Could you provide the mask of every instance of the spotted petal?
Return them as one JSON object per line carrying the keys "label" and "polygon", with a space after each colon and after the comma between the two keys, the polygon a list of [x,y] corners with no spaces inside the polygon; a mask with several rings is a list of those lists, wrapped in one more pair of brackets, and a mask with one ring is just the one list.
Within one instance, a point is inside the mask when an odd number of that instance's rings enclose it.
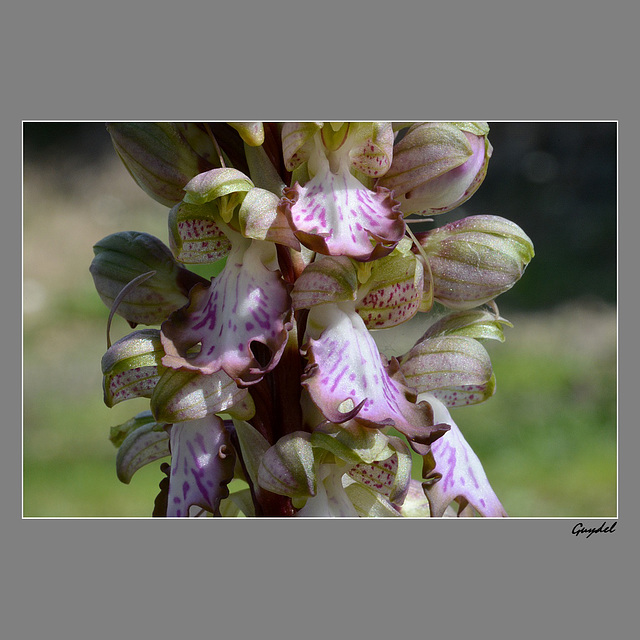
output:
{"label": "spotted petal", "polygon": [[376,178],[385,174],[391,166],[393,153],[394,136],[391,122],[362,122],[360,123],[350,123],[349,130],[349,139],[346,144],[350,146],[349,155],[351,166],[362,174]]}
{"label": "spotted petal", "polygon": [[[166,367],[196,369],[208,375],[222,369],[233,378],[248,383],[257,381],[277,364],[287,342],[287,332],[291,316],[290,299],[286,286],[277,271],[271,271],[265,264],[269,255],[275,255],[274,244],[242,239],[236,242],[224,269],[218,277],[213,279],[209,288],[197,284],[191,291],[189,305],[173,314],[162,326],[161,337],[167,355],[162,359]],[[256,347],[254,343],[260,343],[270,353],[267,357],[264,348]],[[254,352],[256,348],[260,350],[258,359]],[[196,353],[193,348],[198,345],[200,349]]]}
{"label": "spotted petal", "polygon": [[391,425],[406,435],[415,450],[424,455],[428,450],[428,445],[444,432],[439,424],[434,426],[432,413],[428,403],[415,403],[416,396],[406,385],[395,358],[388,364],[383,361],[375,343],[352,304],[350,310],[345,302],[342,306],[329,304],[314,307],[310,312],[308,325],[315,327],[326,327],[318,339],[311,338],[306,345],[309,360],[309,364],[302,379],[314,402],[327,419],[338,424],[352,418],[364,426],[377,427]]}
{"label": "spotted petal", "polygon": [[406,255],[398,255],[394,253],[372,263],[372,272],[371,277],[365,284],[367,291],[366,295],[361,295],[356,307],[358,312],[364,320],[367,327],[371,329],[381,329],[395,326],[412,318],[420,310],[424,288],[424,270],[421,261],[409,251]]}
{"label": "spotted petal", "polygon": [[283,124],[282,133],[283,153],[286,171],[292,171],[302,163],[307,161],[313,149],[313,141],[315,134],[321,130],[323,122],[292,122]]}
{"label": "spotted petal", "polygon": [[126,399],[142,397],[147,398],[151,396],[160,376],[164,370],[161,361],[164,352],[162,348],[159,331],[155,329],[146,329],[136,331],[122,338],[112,345],[104,355],[101,363],[103,378],[104,402],[110,408]]}
{"label": "spotted petal", "polygon": [[187,517],[191,507],[197,506],[214,514],[218,513],[220,501],[229,495],[228,484],[233,477],[236,456],[228,434],[221,419],[216,416],[209,416],[202,419],[172,425],[170,437],[171,455],[172,455],[167,512],[167,517]]}
{"label": "spotted petal", "polygon": [[402,504],[408,491],[411,478],[412,461],[410,452],[404,442],[398,438],[390,438],[390,443],[395,449],[392,455],[385,459],[375,461],[371,463],[360,463],[351,468],[347,473],[351,478],[386,497],[393,503]]}
{"label": "spotted petal", "polygon": [[231,245],[217,219],[218,215],[218,208],[216,203],[206,203],[202,205],[181,202],[173,207],[169,214],[169,234],[170,248],[177,261],[189,264],[207,264],[218,260],[224,257],[229,253]]}
{"label": "spotted petal", "polygon": [[301,243],[314,251],[327,255],[346,255],[362,261],[374,260],[390,253],[404,235],[405,227],[402,215],[389,190],[380,188],[375,192],[369,190],[345,168],[336,173],[331,172],[328,161],[315,176],[302,187],[297,183],[292,187],[286,188],[280,206],[288,218],[294,233]]}
{"label": "spotted petal", "polygon": [[450,425],[450,430],[432,444],[430,454],[426,456],[425,491],[434,517],[441,517],[452,501],[456,500],[460,505],[459,515],[472,515],[473,510],[486,517],[507,517],[506,512],[490,485],[480,461],[467,442],[451,417],[445,405],[429,394],[422,394],[418,397],[428,400],[433,408],[436,421]]}

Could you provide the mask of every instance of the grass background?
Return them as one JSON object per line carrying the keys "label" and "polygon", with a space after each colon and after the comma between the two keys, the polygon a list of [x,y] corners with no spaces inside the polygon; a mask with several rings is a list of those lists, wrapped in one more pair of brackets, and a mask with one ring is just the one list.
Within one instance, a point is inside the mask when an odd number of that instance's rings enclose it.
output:
{"label": "grass background", "polygon": [[[517,221],[533,238],[537,254],[521,283],[498,300],[503,315],[515,324],[506,331],[506,343],[488,343],[497,380],[497,394],[482,405],[455,409],[451,413],[483,463],[490,481],[511,517],[615,517],[617,513],[617,333],[615,277],[615,189],[611,189],[611,129],[602,132],[610,153],[596,161],[576,142],[588,141],[593,132],[580,138],[574,125],[543,129],[525,125],[520,128],[491,126],[495,151],[486,183],[458,214],[497,213]],[[62,123],[25,124],[23,209],[23,512],[25,517],[149,517],[162,475],[157,462],[140,470],[128,486],[117,481],[115,470],[115,449],[108,440],[109,429],[149,406],[146,400],[130,400],[109,410],[102,402],[100,360],[106,348],[106,308],[96,295],[89,271],[93,244],[110,233],[122,230],[147,231],[166,241],[166,209],[149,199],[135,184],[114,156],[103,126],[74,129]],[[592,187],[582,205],[571,199],[587,178],[576,170],[577,157],[593,173],[600,165],[609,177],[606,187]],[[575,141],[575,159],[564,158],[556,149],[561,141]],[[118,316],[111,329],[114,341],[131,330]],[[502,159],[497,154],[501,142],[510,140]],[[606,218],[596,226],[593,215]],[[518,174],[504,181],[516,166]],[[525,158],[518,166],[512,158]]]}

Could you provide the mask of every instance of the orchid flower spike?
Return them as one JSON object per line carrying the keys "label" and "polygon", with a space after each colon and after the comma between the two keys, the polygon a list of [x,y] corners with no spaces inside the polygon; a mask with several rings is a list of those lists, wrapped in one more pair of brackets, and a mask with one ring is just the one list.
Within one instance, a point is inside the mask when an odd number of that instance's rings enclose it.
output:
{"label": "orchid flower spike", "polygon": [[[146,400],[149,408],[111,430],[118,479],[127,484],[142,466],[160,463],[161,480],[153,511],[154,516],[395,517],[506,516],[481,464],[451,416],[457,406],[484,403],[497,389],[486,341],[502,341],[508,321],[501,317],[494,299],[516,285],[534,254],[532,242],[520,227],[499,216],[472,216],[413,235],[404,218],[413,213],[443,214],[467,200],[483,181],[491,151],[487,123],[295,122],[232,122],[228,123],[121,123],[108,125],[117,152],[135,181],[153,198],[167,207],[168,241],[137,232],[114,233],[96,244],[91,270],[98,293],[113,314],[118,313],[132,325],[147,324],[110,344],[102,360],[104,402],[109,408],[130,399]],[[404,336],[409,319],[421,328],[421,338],[393,355],[378,346]]]}

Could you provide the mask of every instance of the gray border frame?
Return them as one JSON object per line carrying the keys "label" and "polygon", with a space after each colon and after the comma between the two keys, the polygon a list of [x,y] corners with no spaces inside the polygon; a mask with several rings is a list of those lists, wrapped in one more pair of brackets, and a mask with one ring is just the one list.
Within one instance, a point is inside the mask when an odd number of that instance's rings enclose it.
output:
{"label": "gray border frame", "polygon": [[[4,517],[2,555],[3,627],[11,638],[35,638],[45,633],[69,638],[170,637],[205,632],[214,637],[246,638],[256,633],[289,638],[417,635],[459,638],[471,630],[498,638],[599,637],[630,627],[637,597],[637,552],[631,550],[637,515],[631,498],[638,434],[629,399],[635,390],[631,373],[637,350],[631,335],[636,224],[628,186],[637,181],[637,165],[629,158],[637,133],[631,122],[637,48],[630,9],[610,6],[578,10],[573,6],[515,8],[506,2],[479,7],[426,7],[396,3],[389,9],[319,5],[303,9],[292,3],[246,7],[180,7],[149,14],[149,8],[111,5],[90,9],[77,1],[9,9],[1,29],[5,115],[2,128],[3,257],[3,401],[5,442],[0,450]],[[481,119],[618,120],[620,129],[619,266],[619,338],[624,347],[619,356],[619,521],[615,534],[575,538],[568,520],[475,521],[458,527],[445,522],[372,523],[319,521],[207,524],[126,520],[20,520],[20,346],[19,228],[21,120],[250,119],[257,112],[266,119],[327,118],[379,119],[390,112],[397,119]]]}

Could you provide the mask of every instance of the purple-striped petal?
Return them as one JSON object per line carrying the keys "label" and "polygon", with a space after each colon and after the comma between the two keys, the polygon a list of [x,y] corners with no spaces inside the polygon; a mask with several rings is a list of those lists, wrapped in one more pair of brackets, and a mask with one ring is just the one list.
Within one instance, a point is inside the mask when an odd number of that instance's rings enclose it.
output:
{"label": "purple-striped petal", "polygon": [[416,403],[415,393],[406,385],[395,358],[388,364],[384,362],[361,317],[353,309],[347,310],[337,305],[322,305],[312,309],[309,315],[308,327],[326,327],[318,339],[311,338],[306,345],[309,364],[302,379],[314,402],[327,419],[338,424],[352,418],[364,426],[377,427],[391,425],[406,435],[415,451],[424,455],[428,450],[428,445],[444,432],[439,424],[434,426],[432,411],[428,403]]}
{"label": "purple-striped petal", "polygon": [[450,430],[432,444],[430,454],[426,457],[427,461],[425,491],[434,517],[442,517],[449,505],[455,500],[460,504],[459,515],[471,515],[472,509],[485,517],[507,517],[506,512],[490,485],[485,472],[480,461],[465,439],[450,415],[445,405],[429,394],[421,394],[419,398],[427,400],[433,408],[435,420],[450,425]]}
{"label": "purple-striped petal", "polygon": [[203,419],[175,424],[171,427],[170,442],[172,456],[167,511],[167,517],[187,517],[191,507],[197,506],[214,514],[218,513],[220,501],[229,495],[228,484],[233,477],[236,455],[222,420],[216,416],[209,416]]}
{"label": "purple-striped petal", "polygon": [[[248,383],[257,381],[277,364],[287,342],[287,333],[292,313],[288,291],[278,271],[272,271],[265,266],[266,252],[275,253],[274,245],[257,241],[250,242],[242,239],[235,244],[224,269],[218,277],[213,279],[209,288],[197,284],[191,291],[189,305],[173,314],[162,326],[161,337],[167,355],[163,359],[163,365],[173,368],[186,368],[208,374],[223,370],[233,378]],[[259,343],[268,350],[268,355],[261,353],[266,350],[254,344]],[[259,361],[253,349],[259,349]]]}

